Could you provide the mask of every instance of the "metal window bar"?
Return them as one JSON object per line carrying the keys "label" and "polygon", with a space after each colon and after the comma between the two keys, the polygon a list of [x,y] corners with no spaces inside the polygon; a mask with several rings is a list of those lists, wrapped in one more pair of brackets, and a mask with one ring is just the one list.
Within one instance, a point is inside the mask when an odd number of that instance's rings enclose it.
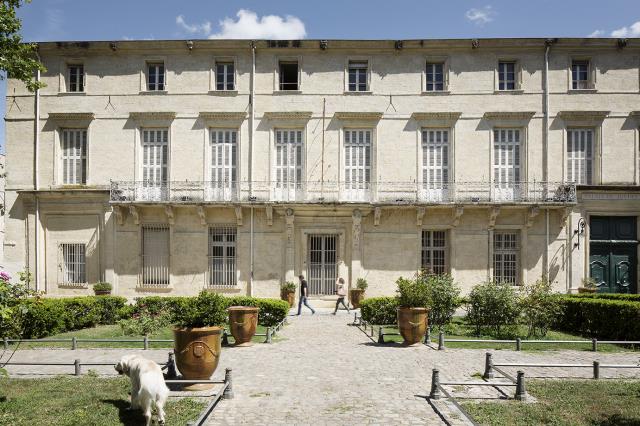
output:
{"label": "metal window bar", "polygon": [[426,91],[444,91],[444,63],[431,63],[427,62],[426,67]]}
{"label": "metal window bar", "polygon": [[60,247],[62,258],[61,266],[62,270],[62,284],[71,285],[83,284],[87,283],[86,274],[86,248],[85,244],[73,243],[62,243]]}
{"label": "metal window bar", "polygon": [[218,287],[233,287],[237,285],[236,252],[237,228],[234,226],[216,226],[209,228],[208,268],[208,275],[207,286],[215,288]]}
{"label": "metal window bar", "polygon": [[144,287],[155,287],[162,288],[170,285],[170,258],[169,235],[169,229],[168,225],[162,224],[149,224],[142,227],[142,237],[143,241],[142,250],[142,270],[141,285]]}
{"label": "metal window bar", "polygon": [[216,90],[222,91],[227,90],[235,90],[235,77],[234,62],[216,62]]}
{"label": "metal window bar", "polygon": [[494,281],[501,283],[506,283],[512,285],[518,284],[519,256],[519,240],[517,232],[509,231],[494,231],[494,270],[493,277]]}
{"label": "metal window bar", "polygon": [[86,184],[86,171],[87,133],[86,129],[62,129],[62,180],[64,185],[75,185]]}
{"label": "metal window bar", "polygon": [[334,295],[336,290],[335,283],[337,279],[337,236],[329,234],[315,234],[308,237],[309,256],[308,263],[308,282],[310,295]]}

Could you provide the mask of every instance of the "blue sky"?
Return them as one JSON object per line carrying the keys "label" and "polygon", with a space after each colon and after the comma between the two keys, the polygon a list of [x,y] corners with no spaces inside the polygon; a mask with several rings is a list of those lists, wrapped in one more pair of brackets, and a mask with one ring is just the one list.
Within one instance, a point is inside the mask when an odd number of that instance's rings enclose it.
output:
{"label": "blue sky", "polygon": [[[20,9],[19,14],[23,21],[23,36],[27,41],[213,38],[218,37],[241,38],[327,38],[386,39],[496,37],[584,37],[588,36],[617,37],[640,37],[640,0],[490,0],[486,1],[468,0],[433,1],[429,0],[362,0],[358,1],[264,0],[246,1],[222,0],[108,0],[34,0]],[[2,121],[0,150],[4,151],[4,127]],[[1,81],[0,93],[5,94],[5,83]],[[4,115],[5,103],[1,103],[0,112]]]}

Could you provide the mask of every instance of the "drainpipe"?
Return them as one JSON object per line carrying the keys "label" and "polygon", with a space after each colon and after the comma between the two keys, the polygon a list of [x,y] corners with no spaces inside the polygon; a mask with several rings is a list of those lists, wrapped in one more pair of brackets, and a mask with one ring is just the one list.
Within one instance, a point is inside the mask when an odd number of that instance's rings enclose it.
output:
{"label": "drainpipe", "polygon": [[249,130],[248,134],[249,138],[248,167],[249,191],[249,197],[253,197],[253,144],[255,112],[255,81],[256,59],[256,44],[255,40],[250,42],[252,64],[250,80],[250,94],[249,101],[250,105],[249,118]]}
{"label": "drainpipe", "polygon": [[[549,189],[549,171],[548,160],[549,156],[548,151],[549,125],[549,80],[548,76],[549,72],[549,54],[551,47],[558,39],[545,39],[544,66],[543,91],[543,154],[542,163],[543,161],[543,180],[547,192]],[[549,280],[549,242],[550,238],[549,233],[549,209],[545,209],[545,215],[546,227],[545,232],[546,242],[543,259],[545,277]]]}
{"label": "drainpipe", "polygon": [[546,223],[545,228],[546,244],[546,248],[544,254],[544,276],[547,280],[548,282],[549,278],[549,267],[548,254],[550,237],[549,232],[549,209],[545,209],[545,219]]}
{"label": "drainpipe", "polygon": [[249,296],[252,297],[254,296],[254,288],[253,284],[254,272],[254,208],[252,204],[251,208],[250,223],[250,266],[249,289]]}
{"label": "drainpipe", "polygon": [[[40,226],[39,195],[37,191],[39,190],[39,156],[40,134],[40,89],[38,88],[35,92],[35,106],[34,129],[34,179],[35,201],[35,247],[34,260],[35,272],[34,276],[35,282],[35,290],[40,292],[40,282],[39,278],[40,272],[39,264],[40,258],[40,234],[39,230]],[[39,68],[36,72],[36,82],[40,82],[40,71]],[[40,59],[36,51],[39,61]]]}

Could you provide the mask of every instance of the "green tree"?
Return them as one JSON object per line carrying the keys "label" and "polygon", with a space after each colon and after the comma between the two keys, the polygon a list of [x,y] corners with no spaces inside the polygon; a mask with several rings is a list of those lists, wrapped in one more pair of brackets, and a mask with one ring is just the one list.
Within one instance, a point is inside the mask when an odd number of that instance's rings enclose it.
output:
{"label": "green tree", "polygon": [[[42,82],[35,81],[34,74],[37,70],[45,71],[45,68],[38,58],[37,53],[37,45],[34,43],[22,43],[22,37],[19,33],[22,26],[21,20],[16,16],[16,10],[25,2],[30,2],[30,0],[0,0],[0,70],[5,71],[7,76],[17,79],[25,83],[29,90],[33,91],[44,86]],[[4,75],[0,75],[0,79],[6,78]]]}

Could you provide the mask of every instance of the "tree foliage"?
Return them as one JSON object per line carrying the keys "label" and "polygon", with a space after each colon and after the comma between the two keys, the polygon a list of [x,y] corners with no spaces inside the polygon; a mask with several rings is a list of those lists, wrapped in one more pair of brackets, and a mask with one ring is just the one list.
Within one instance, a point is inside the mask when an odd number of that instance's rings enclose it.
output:
{"label": "tree foliage", "polygon": [[[23,43],[20,32],[22,25],[21,20],[17,17],[16,10],[25,2],[30,2],[30,0],[0,0],[0,70],[5,71],[10,78],[14,78],[24,82],[29,90],[33,91],[44,86],[42,82],[35,81],[34,74],[37,70],[45,71],[45,68],[38,58],[37,53],[37,44],[33,43]],[[0,79],[5,78],[1,74]]]}

